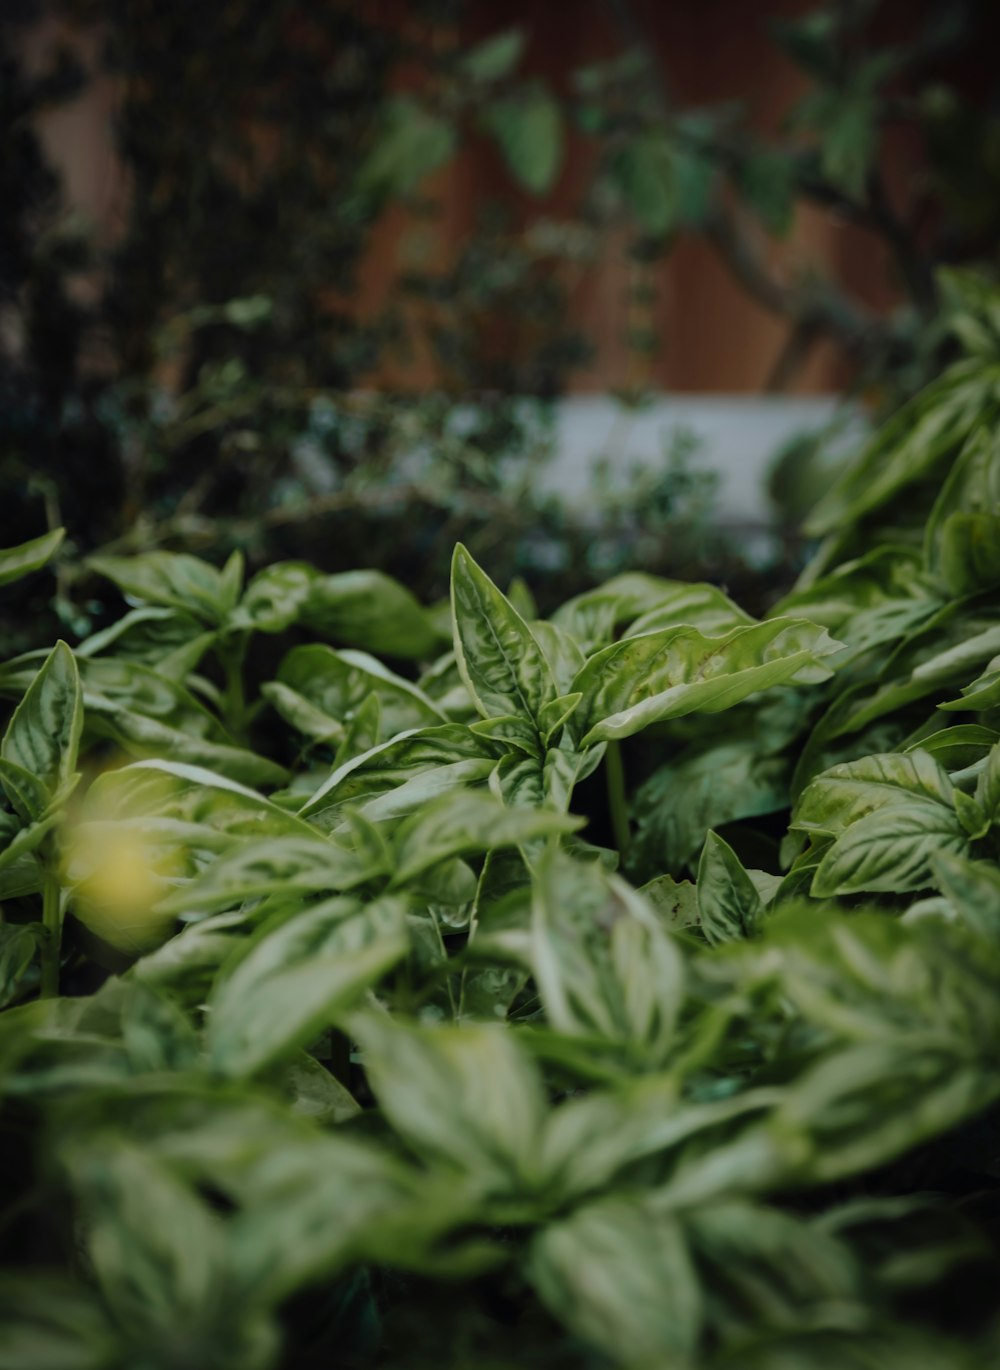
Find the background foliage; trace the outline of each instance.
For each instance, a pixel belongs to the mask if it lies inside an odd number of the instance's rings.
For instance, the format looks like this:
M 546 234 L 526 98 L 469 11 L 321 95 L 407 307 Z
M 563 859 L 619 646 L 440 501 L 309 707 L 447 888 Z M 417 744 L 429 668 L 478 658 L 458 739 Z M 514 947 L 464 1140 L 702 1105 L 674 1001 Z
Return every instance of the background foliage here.
M 773 25 L 773 34 L 807 83 L 779 138 L 764 139 L 731 107 L 688 109 L 677 103 L 634 14 L 621 0 L 607 7 L 614 51 L 588 68 L 540 75 L 529 22 L 469 43 L 477 7 L 423 0 L 398 23 L 368 21 L 348 5 L 239 0 L 212 7 L 61 0 L 54 12 L 100 36 L 101 66 L 113 79 L 117 144 L 131 189 L 113 243 L 100 245 L 63 214 L 31 118 L 88 79 L 68 50 L 51 73 L 28 72 L 15 41 L 40 17 L 35 4 L 5 7 L 4 166 L 7 188 L 0 289 L 4 305 L 1 527 L 7 542 L 63 522 L 74 548 L 184 546 L 220 559 L 239 546 L 257 566 L 276 556 L 305 555 L 327 568 L 376 563 L 432 598 L 445 592 L 449 545 L 460 536 L 506 580 L 527 573 L 547 605 L 626 564 L 726 579 L 760 598 L 739 547 L 723 545 L 699 516 L 706 491 L 683 461 L 604 507 L 587 524 L 533 487 L 548 441 L 545 411 L 588 351 L 567 326 L 566 273 L 586 271 L 620 228 L 631 236 L 634 259 L 631 401 L 646 388 L 652 265 L 687 233 L 711 243 L 754 297 L 790 321 L 780 386 L 819 337 L 835 338 L 867 393 L 891 410 L 949 356 L 935 267 L 995 253 L 1000 141 L 990 83 L 977 60 L 993 33 L 990 5 L 965 0 L 889 13 L 867 0 L 819 9 Z M 452 263 L 409 269 L 378 317 L 358 313 L 357 271 L 376 224 L 396 204 L 432 233 L 439 208 L 426 177 L 484 139 L 499 152 L 507 180 Z M 783 237 L 806 202 L 859 225 L 888 245 L 902 298 L 894 315 L 878 318 L 834 281 L 775 270 L 766 239 Z M 368 388 L 391 357 L 396 368 L 422 347 L 436 355 L 440 390 L 406 397 Z M 553 221 L 544 200 L 574 146 L 585 146 L 595 168 L 570 216 Z M 886 180 L 900 136 L 921 142 L 921 173 L 904 196 Z M 806 504 L 801 446 L 774 486 L 794 511 Z M 511 350 L 504 320 L 532 321 Z M 80 595 L 60 613 L 89 613 Z

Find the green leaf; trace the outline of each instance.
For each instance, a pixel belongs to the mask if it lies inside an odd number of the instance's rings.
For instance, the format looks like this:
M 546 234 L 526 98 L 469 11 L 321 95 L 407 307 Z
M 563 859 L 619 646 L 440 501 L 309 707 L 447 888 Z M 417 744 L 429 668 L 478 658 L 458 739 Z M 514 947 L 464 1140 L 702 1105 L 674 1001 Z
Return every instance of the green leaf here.
M 25 1273 L 5 1272 L 0 1283 L 0 1323 L 5 1331 L 0 1351 L 0 1370 L 106 1370 L 122 1359 L 122 1349 L 99 1295 L 83 1287 L 75 1280 L 33 1270 Z
M 245 560 L 242 550 L 236 549 L 230 555 L 223 567 L 220 576 L 220 585 L 221 601 L 228 611 L 232 612 L 240 598 L 244 586 Z
M 334 768 L 338 769 L 356 756 L 364 755 L 377 743 L 381 733 L 381 702 L 378 694 L 368 694 L 352 713 L 346 724 L 344 735 L 339 744 L 334 759 Z
M 753 623 L 752 619 L 714 585 L 669 580 L 647 574 L 631 572 L 614 577 L 601 586 L 577 596 L 563 604 L 553 616 L 553 622 L 576 639 L 585 651 L 590 652 L 608 644 L 619 627 L 631 623 L 630 632 L 645 631 L 638 621 L 648 615 L 652 618 L 649 627 L 692 626 L 711 636 L 741 623 Z
M 538 838 L 569 833 L 582 826 L 582 820 L 555 811 L 527 806 L 510 806 L 482 791 L 457 790 L 427 802 L 401 823 L 394 834 L 392 843 L 394 858 L 393 883 L 399 885 L 410 881 L 446 858 L 472 852 L 486 852 Z
M 573 636 L 553 622 L 535 621 L 530 626 L 532 634 L 542 651 L 561 696 L 565 695 L 585 661 L 584 654 Z
M 246 823 L 246 835 L 259 835 L 263 832 L 288 831 L 312 835 L 309 826 L 255 790 L 220 773 L 174 760 L 156 759 L 139 761 L 98 777 L 87 794 L 88 805 L 100 804 L 122 817 L 133 816 L 139 811 L 166 814 L 206 823 Z
M 946 603 L 936 592 L 934 584 L 922 571 L 921 560 L 913 548 L 882 546 L 857 559 L 845 563 L 801 589 L 794 590 L 776 605 L 770 616 L 803 616 L 829 629 L 850 648 L 849 659 L 884 643 L 896 643 L 905 635 L 927 624 Z
M 337 651 L 327 646 L 315 644 L 293 648 L 283 659 L 277 675 L 278 682 L 307 700 L 324 715 L 342 725 L 347 725 L 365 702 L 373 696 L 379 701 L 379 741 L 383 741 L 405 730 L 442 723 L 444 719 L 437 707 L 411 682 L 397 675 L 369 654 L 349 650 Z
M 526 756 L 511 751 L 499 761 L 490 776 L 490 789 L 507 804 L 536 806 L 564 813 L 568 810 L 575 785 L 595 771 L 605 750 L 603 744 L 582 752 L 577 752 L 565 737 L 560 747 L 547 749 L 543 758 Z
M 823 661 L 840 647 L 822 628 L 800 620 L 777 619 L 732 630 L 718 637 L 708 637 L 692 628 L 673 627 L 622 640 L 593 655 L 573 685 L 584 695 L 578 711 L 584 747 L 596 741 L 629 736 L 654 723 L 696 712 L 719 712 L 761 690 L 788 683 L 816 683 L 832 674 Z
M 560 696 L 544 706 L 539 715 L 539 726 L 541 730 L 543 745 L 548 746 L 573 715 L 582 698 L 580 692 L 576 692 Z
M 65 535 L 65 530 L 60 528 L 12 548 L 0 550 L 0 586 L 16 581 L 42 567 L 53 557 L 61 545 Z
M 989 662 L 986 670 L 968 686 L 962 688 L 962 697 L 942 703 L 938 707 L 944 710 L 984 712 L 1000 704 L 1000 655 Z
M 536 1182 L 539 1138 L 545 1109 L 544 1093 L 532 1060 L 519 1049 L 513 1033 L 499 1024 L 466 1023 L 459 1027 L 416 1027 L 371 1014 L 352 1018 L 350 1027 L 362 1045 L 362 1062 L 381 1109 L 404 1140 L 419 1154 L 462 1171 L 479 1193 L 492 1194 L 528 1189 Z
M 361 1107 L 343 1084 L 314 1057 L 303 1051 L 292 1057 L 283 1074 L 283 1081 L 291 1096 L 290 1106 L 294 1114 L 314 1121 L 321 1126 L 335 1125 L 359 1116 L 362 1111 Z
M 107 628 L 90 636 L 76 647 L 75 654 L 79 660 L 99 656 L 113 647 L 115 655 L 139 662 L 154 670 L 159 675 L 181 683 L 195 670 L 203 656 L 218 640 L 218 631 L 204 631 L 204 624 L 191 614 L 183 611 L 151 605 L 132 610 Z
M 842 1041 L 861 1045 L 888 1041 L 905 1051 L 913 1051 L 918 1037 L 971 1059 L 991 1031 L 998 1009 L 995 993 L 998 965 L 995 957 L 961 930 L 937 923 L 908 925 L 879 913 L 840 915 L 830 908 L 818 919 L 815 905 L 803 900 L 798 907 L 775 916 L 764 928 L 761 969 L 773 957 L 768 973 L 779 975 L 781 991 L 804 1019 Z
M 636 1062 L 660 1064 L 670 1047 L 683 995 L 683 967 L 677 950 L 645 901 L 622 881 L 591 863 L 581 863 L 550 847 L 536 864 L 533 874 L 531 965 L 549 1023 L 561 1033 L 600 1039 L 623 1046 Z
M 223 914 L 191 924 L 154 951 L 138 959 L 129 972 L 129 977 L 154 989 L 169 991 L 173 997 L 193 1010 L 201 1007 L 207 998 L 220 966 L 230 955 L 238 943 L 245 922 L 240 914 Z
M 681 1224 L 673 1215 L 658 1212 L 641 1198 L 613 1197 L 585 1206 L 564 1221 L 549 1224 L 534 1240 L 529 1259 L 529 1277 L 549 1311 L 572 1332 L 611 1357 L 616 1364 L 638 1367 L 685 1365 L 696 1350 L 704 1315 L 701 1286 Z
M 720 179 L 718 163 L 712 154 L 682 146 L 675 150 L 674 173 L 677 201 L 677 220 L 682 227 L 694 230 L 705 227 L 710 215 Z
M 1000 516 L 994 514 L 954 513 L 943 524 L 940 539 L 940 576 L 952 594 L 965 594 L 1000 585 Z
M 39 946 L 48 935 L 47 931 L 39 922 L 20 925 L 0 924 L 0 1008 L 5 1007 L 16 998 L 20 986 L 34 963 Z
M 985 836 L 991 825 L 990 818 L 984 811 L 977 799 L 956 788 L 953 799 L 956 814 L 962 828 L 970 840 L 974 841 Z
M 986 423 L 994 426 L 997 409 L 995 370 L 978 362 L 958 362 L 913 398 L 877 431 L 816 507 L 806 525 L 808 534 L 819 537 L 876 512 L 916 482 L 932 479 L 939 468 L 953 456 L 976 426 Z
M 968 861 L 946 851 L 934 853 L 931 863 L 938 887 L 944 892 L 960 919 L 995 945 L 1000 945 L 1000 872 L 994 864 L 983 861 Z
M 89 1218 L 85 1228 L 89 1259 L 103 1300 L 124 1340 L 122 1362 L 136 1365 L 147 1359 L 152 1345 L 161 1364 L 191 1363 L 218 1366 L 220 1370 L 265 1370 L 276 1350 L 277 1333 L 265 1306 L 250 1311 L 228 1295 L 228 1253 L 224 1224 L 206 1200 L 147 1153 L 120 1140 L 104 1138 L 68 1160 Z
M 822 166 L 825 175 L 836 185 L 841 186 L 856 198 L 862 195 L 867 174 L 876 153 L 878 106 L 870 91 L 864 87 L 848 88 L 835 94 L 818 93 L 815 120 L 820 134 Z
M 543 651 L 527 624 L 460 543 L 453 557 L 451 585 L 455 651 L 460 673 L 484 718 L 518 715 L 537 725 L 542 709 L 559 694 Z
M 516 715 L 480 719 L 469 725 L 471 732 L 478 737 L 486 738 L 491 742 L 497 742 L 515 751 L 540 760 L 541 741 L 537 730 L 530 719 Z
M 374 570 L 361 570 L 316 577 L 299 612 L 299 622 L 321 636 L 370 652 L 408 659 L 419 659 L 433 654 L 441 641 L 432 619 L 408 590 L 390 577 Z
M 517 92 L 491 102 L 483 109 L 482 119 L 484 126 L 497 142 L 514 177 L 528 190 L 535 194 L 543 194 L 553 186 L 561 162 L 563 139 L 562 115 L 559 105 L 547 88 L 537 82 Z
M 702 852 L 697 875 L 697 897 L 701 928 L 707 940 L 713 944 L 741 939 L 752 935 L 764 913 L 764 903 L 749 875 L 730 846 L 713 831 L 708 832 Z
M 525 47 L 525 33 L 520 27 L 513 27 L 494 35 L 478 44 L 462 56 L 459 62 L 459 70 L 475 83 L 486 83 L 499 80 L 508 75 L 519 62 Z
M 391 855 L 384 831 L 360 811 L 350 808 L 345 811 L 343 826 L 338 830 L 338 835 L 348 842 L 364 864 L 374 869 L 387 869 L 391 863 Z
M 966 594 L 1000 584 L 1000 444 L 992 427 L 984 426 L 976 431 L 966 444 L 952 468 L 927 522 L 924 543 L 924 555 L 930 573 L 941 579 L 951 594 Z
M 791 765 L 785 755 L 766 755 L 756 729 L 746 741 L 724 743 L 718 746 L 693 745 L 682 751 L 675 761 L 659 768 L 636 790 L 631 803 L 637 826 L 629 860 L 645 869 L 680 873 L 699 852 L 707 830 L 741 819 L 773 813 L 787 807 Z
M 612 160 L 610 171 L 624 201 L 644 231 L 659 238 L 674 227 L 678 211 L 678 189 L 676 181 L 676 149 L 668 136 L 660 131 L 642 132 L 626 144 Z
M 214 861 L 200 877 L 180 888 L 160 904 L 159 911 L 165 914 L 196 910 L 203 914 L 237 907 L 246 900 L 276 894 L 295 896 L 352 889 L 383 872 L 365 864 L 356 853 L 317 834 L 315 838 L 295 837 L 276 838 L 238 849 Z
M 715 586 L 703 583 L 688 583 L 663 581 L 654 603 L 636 616 L 623 633 L 623 637 L 630 637 L 677 626 L 691 626 L 708 636 L 718 636 L 740 626 L 751 625 L 756 621 Z
M 907 752 L 921 750 L 934 757 L 952 776 L 953 782 L 957 783 L 957 773 L 982 767 L 991 749 L 1000 739 L 1000 735 L 995 730 L 976 724 L 962 724 L 949 727 L 938 727 L 936 719 L 931 721 L 936 730 L 932 732 L 922 731 L 915 736 L 915 740 L 902 749 Z
M 51 795 L 44 781 L 12 760 L 0 756 L 0 782 L 11 804 L 23 822 L 27 824 L 41 819 L 51 801 Z
M 744 197 L 768 230 L 779 237 L 785 237 L 793 226 L 795 207 L 795 169 L 791 158 L 780 149 L 761 149 L 746 156 L 738 167 L 738 185 Z
M 784 1330 L 797 1326 L 807 1331 L 828 1318 L 835 1326 L 850 1318 L 865 1319 L 862 1271 L 847 1244 L 798 1216 L 756 1203 L 733 1200 L 695 1208 L 689 1216 L 688 1231 L 694 1253 L 708 1266 L 708 1284 L 717 1289 L 732 1333 L 758 1337 L 765 1326 Z
M 0 745 L 0 756 L 29 773 L 52 794 L 69 781 L 75 770 L 83 721 L 82 694 L 78 669 L 73 654 L 65 642 L 60 641 L 47 658 L 16 709 Z
M 968 839 L 955 811 L 911 800 L 905 804 L 888 806 L 857 821 L 834 843 L 821 860 L 811 887 L 813 895 L 822 896 L 868 891 L 900 891 L 921 889 L 931 882 L 931 857 L 937 852 L 965 853 L 968 847 Z
M 904 727 L 892 717 L 917 701 L 955 688 L 1000 649 L 1000 627 L 984 602 L 966 599 L 951 602 L 925 625 L 907 634 L 887 660 L 877 664 L 878 676 L 845 690 L 818 722 L 804 750 L 795 778 L 795 788 L 817 770 L 815 755 L 826 742 L 872 729 L 870 737 L 862 740 L 861 752 L 891 750 L 908 735 L 913 721 Z M 871 745 L 871 737 L 878 734 L 871 726 L 880 723 L 889 732 L 884 743 Z M 962 708 L 969 706 L 957 703 L 940 706 Z M 859 742 L 856 738 L 849 744 L 856 749 Z
M 813 894 L 824 895 L 862 891 L 921 889 L 931 881 L 930 858 L 936 850 L 964 852 L 968 841 L 955 809 L 955 789 L 939 763 L 922 751 L 880 755 L 832 768 L 815 779 L 803 793 L 793 815 L 792 828 L 832 836 L 837 839 L 822 858 L 812 885 Z
M 959 1213 L 947 1209 L 936 1195 L 917 1195 L 883 1198 L 862 1198 L 837 1205 L 819 1218 L 814 1226 L 852 1244 L 865 1261 L 867 1279 L 892 1292 L 936 1287 L 969 1262 L 979 1259 L 980 1232 Z
M 252 578 L 239 604 L 230 613 L 228 627 L 237 630 L 254 630 L 269 633 L 280 633 L 296 622 L 320 575 L 313 567 L 301 562 L 279 562 L 265 568 Z
M 121 1019 L 122 1037 L 132 1066 L 138 1072 L 184 1071 L 196 1067 L 201 1054 L 199 1037 L 185 1013 L 172 999 L 139 979 L 129 985 Z
M 696 885 L 688 881 L 676 881 L 669 875 L 661 875 L 641 886 L 639 892 L 655 911 L 668 930 L 679 931 L 698 924 L 700 915 Z
M 516 610 L 526 622 L 532 622 L 539 619 L 539 611 L 533 594 L 530 587 L 521 575 L 515 575 L 508 586 L 507 597 Z
M 993 746 L 986 759 L 985 765 L 979 776 L 975 793 L 976 802 L 980 805 L 991 824 L 1000 824 L 1000 743 Z
M 483 779 L 495 763 L 495 754 L 489 743 L 462 724 L 447 724 L 402 733 L 395 738 L 379 744 L 339 766 L 303 805 L 301 814 L 310 818 L 320 827 L 329 827 L 345 803 L 355 804 L 395 790 L 421 774 L 468 761 L 480 766 L 479 773 Z M 473 777 L 463 772 L 468 781 Z
M 493 795 L 509 806 L 544 806 L 546 801 L 544 778 L 544 759 L 537 754 L 529 754 L 511 749 L 506 752 L 491 769 L 488 779 L 489 788 Z
M 220 982 L 209 1003 L 208 1052 L 213 1067 L 230 1077 L 251 1075 L 313 1041 L 320 1032 L 404 957 L 409 945 L 400 904 L 390 900 L 363 910 L 354 899 L 335 899 L 262 928 L 233 971 Z
M 5 844 L 8 840 L 5 834 L 0 833 L 0 902 L 7 900 L 41 893 L 43 884 L 43 874 L 42 867 L 29 850 L 23 847 L 10 858 Z
M 71 1166 L 88 1202 L 92 1220 L 86 1237 L 100 1288 L 116 1319 L 132 1330 L 169 1337 L 203 1317 L 216 1291 L 214 1287 L 221 1274 L 223 1247 L 221 1224 L 205 1201 L 140 1150 L 118 1140 L 104 1152 L 90 1151 L 71 1158 Z
M 542 1141 L 542 1165 L 544 1181 L 560 1205 L 606 1187 L 610 1181 L 651 1157 L 697 1145 L 698 1134 L 712 1134 L 745 1118 L 764 1114 L 783 1098 L 781 1090 L 773 1088 L 743 1090 L 729 1098 L 693 1103 L 682 1099 L 677 1075 L 652 1074 L 619 1080 L 612 1088 L 597 1089 L 565 1099 L 549 1115 Z
M 356 191 L 378 203 L 392 197 L 406 195 L 415 190 L 424 178 L 444 164 L 453 156 L 456 144 L 455 131 L 450 122 L 430 111 L 412 97 L 402 95 L 391 98 L 383 104 L 377 141 L 361 164 L 356 181 Z
M 127 595 L 147 603 L 187 611 L 204 622 L 214 625 L 222 625 L 231 607 L 229 594 L 220 570 L 200 559 L 186 554 L 157 551 L 131 557 L 96 556 L 89 559 L 88 564 L 96 573 L 110 579 Z
M 928 805 L 948 810 L 952 809 L 954 788 L 945 771 L 933 757 L 919 749 L 905 754 L 895 753 L 868 756 L 860 760 L 831 768 L 812 781 L 800 798 L 793 815 L 792 827 L 803 831 L 838 836 L 858 820 L 883 808 L 913 799 Z
M 367 797 L 360 811 L 370 820 L 379 822 L 414 814 L 431 802 L 459 791 L 470 792 L 469 787 L 488 779 L 493 763 L 489 760 L 472 758 L 427 768 L 423 768 L 397 787 Z M 321 821 L 326 822 L 331 816 L 328 812 L 318 815 Z M 341 819 L 341 811 L 339 807 L 333 817 L 338 824 Z
M 304 696 L 288 686 L 278 681 L 271 681 L 261 684 L 261 694 L 286 723 L 311 741 L 322 743 L 338 743 L 343 740 L 345 733 L 343 724 L 335 718 L 331 717 Z
M 1000 1085 L 993 1070 L 978 1068 L 974 1062 L 929 1041 L 920 1049 L 911 1041 L 867 1041 L 825 1058 L 798 1081 L 774 1119 L 775 1131 L 794 1133 L 806 1129 L 814 1135 L 811 1154 L 801 1173 L 801 1180 L 821 1186 L 878 1167 L 917 1147 L 923 1141 L 982 1111 L 1000 1095 Z
M 9 878 L 12 874 L 12 869 L 16 865 L 18 869 L 14 884 L 31 883 L 29 869 L 25 864 L 25 858 L 37 851 L 48 835 L 61 819 L 61 812 L 55 808 L 43 818 L 26 826 L 20 826 L 8 834 L 2 834 L 7 837 L 6 844 L 0 848 L 0 870 L 4 871 Z
M 116 657 L 85 658 L 80 663 L 86 707 L 100 709 L 112 705 L 170 724 L 194 735 L 218 741 L 228 741 L 228 735 L 220 722 L 191 692 L 184 684 L 163 675 L 139 661 Z
M 288 772 L 269 760 L 233 745 L 218 720 L 176 681 L 165 678 L 134 661 L 108 658 L 92 658 L 81 662 L 88 732 L 113 739 L 124 750 L 137 757 L 166 756 L 219 771 L 251 784 L 275 784 L 284 781 Z M 34 680 L 35 653 L 3 683 L 8 688 Z
M 116 704 L 111 701 L 88 695 L 88 728 L 96 735 L 111 739 L 130 755 L 140 759 L 167 757 L 186 764 L 220 772 L 235 781 L 251 785 L 277 785 L 287 780 L 288 772 L 281 766 L 244 748 L 204 738 Z
M 254 1305 L 274 1306 L 312 1285 L 324 1285 L 324 1303 L 329 1308 L 331 1277 L 364 1261 L 434 1273 L 436 1261 L 444 1274 L 479 1275 L 485 1264 L 482 1251 L 467 1254 L 459 1243 L 451 1252 L 451 1265 L 435 1248 L 440 1237 L 474 1218 L 468 1199 L 436 1181 L 436 1177 L 418 1173 L 369 1139 L 355 1141 L 343 1136 L 287 1137 L 275 1131 L 256 1128 L 264 1145 L 243 1170 L 238 1188 L 248 1201 L 232 1221 L 230 1246 L 236 1286 L 247 1291 Z M 337 1319 L 337 1345 L 343 1349 L 344 1325 Z M 229 1167 L 215 1182 L 226 1190 Z M 247 1123 L 241 1119 L 240 1140 L 247 1135 Z

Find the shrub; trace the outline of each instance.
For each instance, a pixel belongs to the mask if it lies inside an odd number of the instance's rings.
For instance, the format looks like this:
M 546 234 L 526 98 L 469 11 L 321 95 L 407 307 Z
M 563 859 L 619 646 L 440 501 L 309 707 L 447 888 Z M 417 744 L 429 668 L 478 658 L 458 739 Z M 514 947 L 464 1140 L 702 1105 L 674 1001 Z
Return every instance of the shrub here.
M 314 1365 L 723 1367 L 984 1366 L 1000 1351 L 995 1305 L 1000 893 L 1000 513 L 995 366 L 983 332 L 981 354 L 957 364 L 871 441 L 813 518 L 833 538 L 790 596 L 755 620 L 715 586 L 625 574 L 539 618 L 523 584 L 504 594 L 461 545 L 454 551 L 450 606 L 426 608 L 401 584 L 374 570 L 331 574 L 286 561 L 245 580 L 238 554 L 222 567 L 168 552 L 95 561 L 132 607 L 97 636 L 7 661 L 0 688 L 15 706 L 0 748 L 5 846 L 0 854 L 1 1126 L 7 1172 L 24 1183 L 4 1207 L 3 1366 L 269 1367 Z M 57 551 L 57 535 L 2 554 L 3 580 L 37 570 Z M 889 521 L 898 535 L 854 551 Z

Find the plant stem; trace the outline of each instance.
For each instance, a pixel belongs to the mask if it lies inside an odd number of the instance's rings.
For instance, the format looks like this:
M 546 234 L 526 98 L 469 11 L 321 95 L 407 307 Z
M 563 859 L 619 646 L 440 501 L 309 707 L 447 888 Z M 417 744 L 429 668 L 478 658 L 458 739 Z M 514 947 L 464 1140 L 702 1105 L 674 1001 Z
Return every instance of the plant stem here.
M 246 706 L 243 679 L 243 666 L 246 652 L 247 638 L 241 634 L 229 647 L 225 653 L 223 661 L 226 681 L 223 702 L 224 722 L 236 740 L 242 743 L 246 741 Z
M 59 993 L 59 983 L 61 936 L 61 889 L 58 877 L 53 870 L 46 868 L 43 878 L 43 924 L 49 934 L 41 946 L 40 954 L 41 968 L 40 999 L 57 997 Z
M 620 746 L 618 740 L 612 740 L 607 743 L 605 759 L 605 771 L 607 795 L 614 839 L 620 853 L 624 855 L 630 843 L 630 830 L 628 816 L 624 770 Z

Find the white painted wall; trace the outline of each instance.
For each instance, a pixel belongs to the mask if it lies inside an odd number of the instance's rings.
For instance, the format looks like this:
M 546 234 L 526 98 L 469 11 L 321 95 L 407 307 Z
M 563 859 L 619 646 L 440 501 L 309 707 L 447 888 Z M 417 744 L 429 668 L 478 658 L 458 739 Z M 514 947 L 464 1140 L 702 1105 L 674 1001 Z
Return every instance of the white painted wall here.
M 773 397 L 713 395 L 662 396 L 641 409 L 628 409 L 612 398 L 601 396 L 569 396 L 556 404 L 553 457 L 541 473 L 539 484 L 575 504 L 587 504 L 594 464 L 603 458 L 625 478 L 632 466 L 654 467 L 662 462 L 673 432 L 680 427 L 691 431 L 701 440 L 694 462 L 718 474 L 716 509 L 721 520 L 767 526 L 773 519 L 766 491 L 766 480 L 771 464 L 783 444 L 805 430 L 817 429 L 830 420 L 843 404 L 839 397 Z M 848 431 L 838 439 L 838 447 L 850 446 L 864 433 L 863 419 L 859 413 L 852 415 Z

